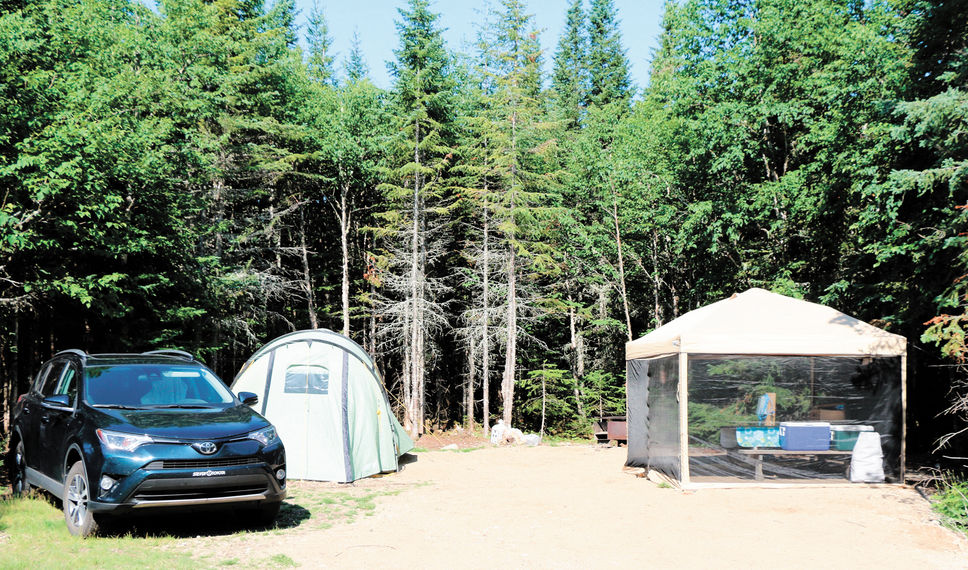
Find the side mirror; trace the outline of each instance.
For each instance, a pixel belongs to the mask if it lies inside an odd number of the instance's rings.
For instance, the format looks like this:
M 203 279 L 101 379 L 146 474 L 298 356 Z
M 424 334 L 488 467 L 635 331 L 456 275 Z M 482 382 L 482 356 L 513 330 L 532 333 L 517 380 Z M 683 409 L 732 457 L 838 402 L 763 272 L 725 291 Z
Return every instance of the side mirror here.
M 43 400 L 43 405 L 51 407 L 60 407 L 67 408 L 71 407 L 71 400 L 69 395 L 64 394 L 62 395 L 56 395 L 48 397 Z
M 244 405 L 254 405 L 259 402 L 258 395 L 254 393 L 250 392 L 243 391 L 238 393 L 238 397 Z

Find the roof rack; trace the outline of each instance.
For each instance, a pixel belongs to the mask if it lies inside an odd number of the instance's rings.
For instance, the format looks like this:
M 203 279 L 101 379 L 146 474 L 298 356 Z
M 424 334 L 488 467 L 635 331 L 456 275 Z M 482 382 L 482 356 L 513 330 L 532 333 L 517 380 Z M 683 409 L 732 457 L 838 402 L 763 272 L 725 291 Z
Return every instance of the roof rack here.
M 82 350 L 78 349 L 67 349 L 58 352 L 54 355 L 55 357 L 65 355 L 74 355 L 79 357 L 84 361 L 88 356 L 88 354 Z
M 174 349 L 161 349 L 159 350 L 146 351 L 141 354 L 146 355 L 161 355 L 174 356 L 183 358 L 194 361 L 193 355 L 185 351 Z

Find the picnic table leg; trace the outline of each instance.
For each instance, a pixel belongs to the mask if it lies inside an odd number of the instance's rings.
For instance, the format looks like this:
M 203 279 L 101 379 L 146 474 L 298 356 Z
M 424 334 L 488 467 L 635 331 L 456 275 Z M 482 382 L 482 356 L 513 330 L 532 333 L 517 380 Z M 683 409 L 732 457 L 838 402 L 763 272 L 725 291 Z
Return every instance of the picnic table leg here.
M 756 455 L 753 455 L 755 468 L 754 471 L 754 476 L 755 480 L 764 480 L 763 472 L 762 457 L 761 453 Z

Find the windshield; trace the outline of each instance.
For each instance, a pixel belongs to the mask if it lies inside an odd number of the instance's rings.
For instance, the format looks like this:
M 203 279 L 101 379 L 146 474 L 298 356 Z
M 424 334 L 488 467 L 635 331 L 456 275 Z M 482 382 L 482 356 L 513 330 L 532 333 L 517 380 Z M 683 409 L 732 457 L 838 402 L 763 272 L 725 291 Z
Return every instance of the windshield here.
M 129 407 L 141 408 L 150 407 L 206 407 L 210 405 L 227 404 L 234 402 L 233 396 L 217 377 L 206 369 L 198 366 L 184 366 L 165 364 L 128 364 L 89 367 L 85 374 L 84 398 L 87 403 L 96 406 Z

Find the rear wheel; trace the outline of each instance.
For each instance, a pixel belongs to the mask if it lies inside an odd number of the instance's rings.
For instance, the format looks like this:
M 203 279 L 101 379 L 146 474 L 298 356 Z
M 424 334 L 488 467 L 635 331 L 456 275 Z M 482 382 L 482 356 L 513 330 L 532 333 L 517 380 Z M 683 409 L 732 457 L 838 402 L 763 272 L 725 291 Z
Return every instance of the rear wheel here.
M 83 463 L 79 461 L 73 464 L 66 477 L 63 501 L 63 507 L 67 528 L 72 535 L 86 537 L 96 533 L 98 528 L 94 515 L 89 509 L 89 504 L 91 496 L 91 491 Z
M 23 442 L 19 440 L 17 444 L 14 448 L 9 459 L 9 473 L 12 492 L 15 496 L 26 494 L 30 491 L 30 486 L 26 477 L 26 465 Z

